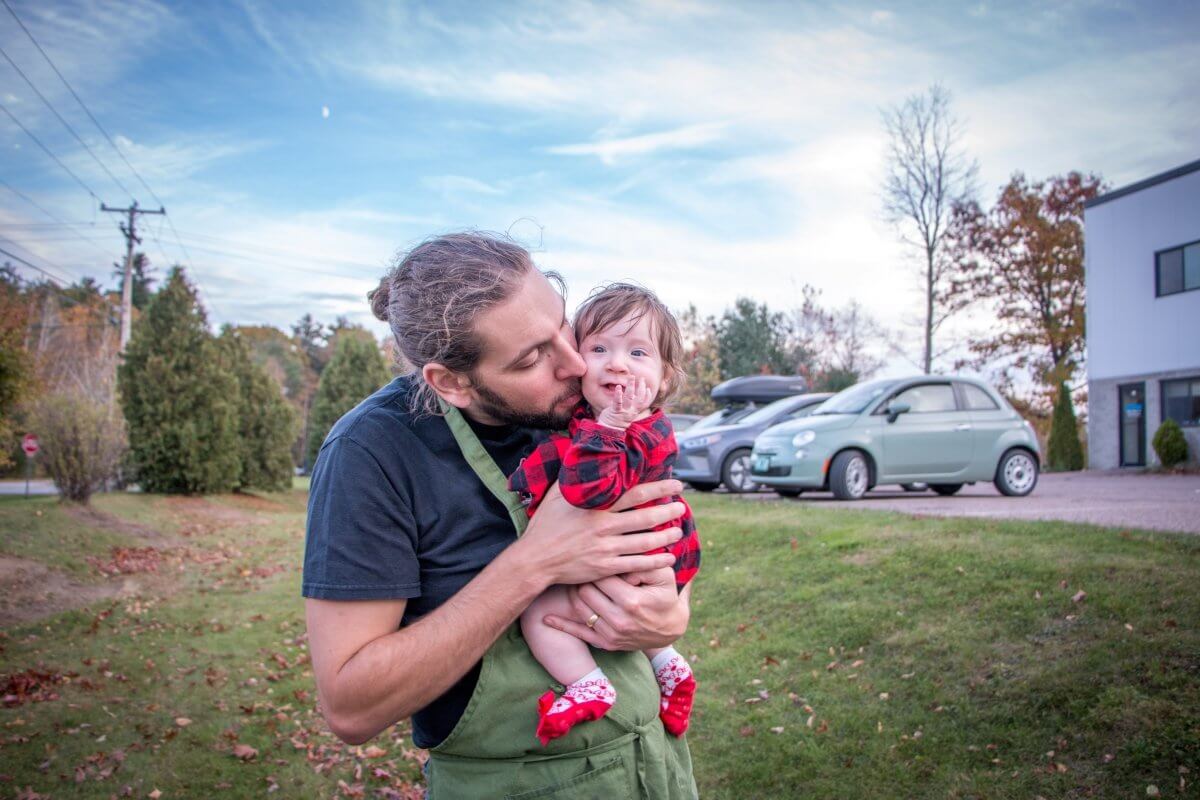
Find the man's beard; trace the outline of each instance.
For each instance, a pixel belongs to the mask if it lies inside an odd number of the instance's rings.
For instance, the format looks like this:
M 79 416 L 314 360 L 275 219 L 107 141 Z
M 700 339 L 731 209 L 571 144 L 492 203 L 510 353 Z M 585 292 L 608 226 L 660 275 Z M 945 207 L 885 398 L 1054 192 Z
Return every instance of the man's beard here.
M 473 381 L 473 388 L 476 394 L 479 408 L 491 417 L 505 424 L 528 428 L 546 430 L 562 430 L 566 428 L 574 412 L 574 406 L 562 412 L 554 410 L 563 402 L 580 395 L 579 381 L 575 381 L 544 411 L 524 411 L 516 409 L 507 401 L 481 382 Z

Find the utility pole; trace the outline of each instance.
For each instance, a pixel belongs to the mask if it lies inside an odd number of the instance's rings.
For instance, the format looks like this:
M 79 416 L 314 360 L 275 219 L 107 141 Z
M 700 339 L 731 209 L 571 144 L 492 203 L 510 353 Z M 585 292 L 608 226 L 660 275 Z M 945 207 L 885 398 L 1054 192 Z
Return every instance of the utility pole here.
M 132 290 L 132 274 L 133 252 L 135 243 L 140 244 L 142 240 L 136 234 L 136 218 L 138 214 L 165 214 L 165 210 L 161 205 L 158 211 L 139 209 L 136 199 L 129 208 L 111 208 L 102 203 L 101 210 L 107 212 L 128 214 L 128 224 L 123 223 L 119 226 L 127 241 L 127 247 L 122 290 L 122 304 L 120 349 L 123 354 L 129 340 L 131 332 Z

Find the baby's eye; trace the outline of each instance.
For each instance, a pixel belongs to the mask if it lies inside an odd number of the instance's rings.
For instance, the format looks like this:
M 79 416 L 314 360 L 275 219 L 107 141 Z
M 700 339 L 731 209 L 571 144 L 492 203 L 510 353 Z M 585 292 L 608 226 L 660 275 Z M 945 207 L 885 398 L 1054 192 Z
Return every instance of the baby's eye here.
M 641 348 L 634 348 L 631 352 L 632 355 L 637 356 L 648 356 L 649 354 L 645 349 Z
M 605 348 L 601 345 L 593 345 L 589 350 L 594 353 L 601 353 L 605 352 Z

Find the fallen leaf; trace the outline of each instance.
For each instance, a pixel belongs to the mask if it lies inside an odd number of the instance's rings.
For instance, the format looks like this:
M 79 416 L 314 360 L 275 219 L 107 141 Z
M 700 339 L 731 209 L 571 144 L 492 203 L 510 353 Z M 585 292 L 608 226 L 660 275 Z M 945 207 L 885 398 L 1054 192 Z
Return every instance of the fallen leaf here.
M 258 751 L 254 748 L 248 745 L 239 743 L 234 746 L 233 751 L 234 756 L 244 761 L 249 761 L 257 757 Z
M 177 717 L 174 721 L 177 726 L 182 727 L 186 727 L 192 724 L 192 719 L 185 717 Z
M 1085 599 L 1087 595 L 1086 591 L 1080 590 L 1072 597 L 1072 602 L 1078 603 Z
M 771 732 L 777 734 L 781 734 L 784 732 L 785 728 L 781 726 L 775 727 L 770 728 Z
M 156 788 L 147 795 L 152 800 L 157 800 L 162 796 L 162 792 Z
M 371 745 L 363 751 L 363 756 L 367 758 L 378 758 L 387 755 L 387 751 L 384 749 L 375 745 Z
M 749 737 L 754 735 L 755 731 L 753 726 L 744 726 L 739 730 L 739 734 L 743 737 Z
M 1160 791 L 1156 785 L 1151 784 L 1146 787 L 1146 795 L 1150 797 L 1160 797 Z

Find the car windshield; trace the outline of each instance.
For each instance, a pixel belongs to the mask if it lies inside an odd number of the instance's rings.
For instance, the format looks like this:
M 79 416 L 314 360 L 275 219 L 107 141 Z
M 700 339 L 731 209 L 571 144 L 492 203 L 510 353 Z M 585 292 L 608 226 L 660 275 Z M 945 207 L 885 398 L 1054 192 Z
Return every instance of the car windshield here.
M 897 384 L 898 380 L 877 380 L 853 386 L 837 394 L 825 402 L 813 412 L 812 416 L 839 414 L 856 414 L 860 413 L 877 398 Z
M 738 421 L 741 425 L 752 426 L 768 423 L 781 414 L 794 408 L 797 404 L 794 396 L 778 400 L 762 407 Z
M 754 406 L 745 406 L 732 410 L 726 408 L 713 412 L 697 421 L 687 429 L 689 433 L 703 428 L 736 423 L 756 410 Z

